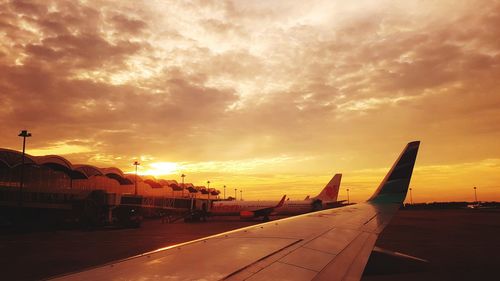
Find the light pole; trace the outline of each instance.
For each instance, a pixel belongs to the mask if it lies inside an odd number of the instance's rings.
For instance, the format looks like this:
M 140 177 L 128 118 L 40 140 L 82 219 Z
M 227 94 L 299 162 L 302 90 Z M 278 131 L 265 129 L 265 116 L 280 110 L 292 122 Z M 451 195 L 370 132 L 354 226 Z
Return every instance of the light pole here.
M 350 204 L 349 195 L 349 188 L 347 188 L 347 198 L 348 204 Z
M 224 187 L 224 199 L 226 199 L 226 185 L 222 186 Z
M 24 170 L 25 158 L 25 154 L 26 138 L 33 136 L 26 130 L 22 130 L 18 136 L 23 138 L 22 157 L 21 172 L 20 179 L 19 198 L 19 204 L 21 207 L 22 203 L 22 193 L 24 182 Z
M 412 188 L 411 187 L 409 188 L 410 192 L 410 204 L 413 205 L 412 194 Z
M 240 201 L 242 201 L 242 192 L 244 191 L 240 190 Z
M 185 187 L 184 183 L 184 179 L 186 176 L 185 174 L 181 174 L 182 182 L 182 197 L 184 197 L 184 191 Z
M 207 184 L 208 198 L 209 201 L 210 199 L 210 182 L 208 179 Z
M 235 195 L 234 200 L 237 200 L 237 190 L 235 187 L 234 192 L 235 190 Z
M 137 182 L 138 166 L 141 164 L 137 161 L 134 161 L 133 165 L 135 166 L 135 193 L 134 193 L 137 197 L 138 193 L 137 186 Z
M 475 200 L 477 206 L 478 203 L 477 196 L 477 187 L 473 187 L 475 196 Z

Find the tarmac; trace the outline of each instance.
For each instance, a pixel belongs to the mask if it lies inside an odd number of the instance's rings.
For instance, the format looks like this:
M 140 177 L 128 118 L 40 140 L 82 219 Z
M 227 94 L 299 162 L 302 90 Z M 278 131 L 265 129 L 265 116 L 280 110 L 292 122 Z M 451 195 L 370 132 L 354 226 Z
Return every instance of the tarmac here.
M 385 249 L 399 252 L 427 260 L 427 263 L 410 263 L 382 255 L 372 254 L 365 271 L 362 281 L 395 280 L 498 280 L 500 260 L 500 210 L 400 210 L 380 236 L 376 245 Z M 178 222 L 169 224 L 156 220 L 145 221 L 140 229 L 103 229 L 91 231 L 73 230 L 43 231 L 24 233 L 9 232 L 0 234 L 0 280 L 38 280 L 103 264 L 171 245 L 259 223 L 261 221 L 241 221 L 235 217 L 212 218 L 206 223 L 190 223 Z
M 400 210 L 381 234 L 375 246 L 424 259 L 430 261 L 426 263 L 403 264 L 385 257 L 376 257 L 372 254 L 365 270 L 363 281 L 396 280 L 412 281 L 417 280 L 500 280 L 500 209 L 454 209 L 450 210 Z

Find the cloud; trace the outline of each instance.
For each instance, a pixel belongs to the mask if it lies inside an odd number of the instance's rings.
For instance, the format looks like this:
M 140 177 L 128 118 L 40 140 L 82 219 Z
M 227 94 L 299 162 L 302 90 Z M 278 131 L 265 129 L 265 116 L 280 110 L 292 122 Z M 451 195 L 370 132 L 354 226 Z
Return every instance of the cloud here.
M 479 6 L 472 1 L 404 2 L 387 0 L 346 2 L 316 1 L 303 3 L 244 1 L 158 2 L 60 1 L 6 1 L 0 4 L 0 116 L 3 121 L 0 128 L 6 147 L 18 147 L 17 130 L 27 128 L 34 132 L 29 146 L 40 151 L 76 140 L 84 142 L 85 151 L 76 151 L 70 156 L 82 162 L 90 161 L 95 164 L 115 162 L 116 166 L 128 167 L 128 161 L 141 155 L 153 155 L 158 162 L 178 162 L 243 161 L 247 159 L 273 159 L 288 154 L 292 160 L 313 157 L 316 161 L 300 171 L 305 174 L 328 170 L 327 165 L 357 169 L 379 166 L 391 157 L 394 149 L 415 138 L 422 139 L 428 150 L 423 161 L 428 164 L 477 161 L 488 158 L 498 158 L 500 153 L 496 145 L 500 128 L 499 104 L 500 46 L 496 30 L 500 23 L 498 0 Z

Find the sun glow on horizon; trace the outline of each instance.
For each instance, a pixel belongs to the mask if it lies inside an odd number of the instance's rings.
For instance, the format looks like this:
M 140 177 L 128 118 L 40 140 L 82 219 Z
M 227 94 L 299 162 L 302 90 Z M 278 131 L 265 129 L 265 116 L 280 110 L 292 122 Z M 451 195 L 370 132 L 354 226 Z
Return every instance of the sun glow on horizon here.
M 270 167 L 282 171 L 287 171 L 287 165 L 294 163 L 311 160 L 315 157 L 305 157 L 277 156 L 279 157 L 260 158 L 236 160 L 222 161 L 187 162 L 155 162 L 146 164 L 144 159 L 141 158 L 142 165 L 138 167 L 138 174 L 158 177 L 159 176 L 167 176 L 184 173 L 188 171 L 191 173 L 215 173 L 248 174 L 261 173 L 263 169 L 269 171 Z M 124 173 L 135 173 L 135 171 L 128 171 Z
M 249 200 L 255 200 L 274 199 L 282 196 L 284 192 L 290 197 L 298 200 L 308 195 L 315 195 L 320 191 L 333 175 L 328 173 L 321 174 L 299 173 L 282 171 L 269 174 L 262 171 L 276 165 L 283 165 L 291 159 L 284 157 L 278 158 L 244 160 L 201 162 L 197 163 L 187 162 L 157 162 L 140 166 L 138 173 L 142 176 L 151 176 L 156 178 L 181 180 L 180 175 L 184 173 L 188 176 L 185 182 L 191 182 L 197 185 L 204 185 L 207 180 L 211 180 L 211 186 L 221 190 L 225 186 L 244 190 L 245 198 Z M 480 198 L 484 201 L 498 200 L 496 191 L 499 178 L 494 172 L 498 167 L 500 159 L 494 158 L 470 163 L 433 165 L 417 164 L 414 171 L 411 184 L 414 202 L 455 201 L 470 201 L 472 197 L 472 187 L 478 185 Z M 388 171 L 389 166 L 376 168 L 333 171 L 342 173 L 343 177 L 339 198 L 346 196 L 346 188 L 350 188 L 350 197 L 353 202 L 363 202 L 370 196 Z M 469 180 L 475 176 L 483 178 L 481 183 L 477 182 L 473 183 Z
M 147 175 L 158 176 L 175 174 L 179 173 L 180 167 L 178 163 L 172 162 L 155 162 L 157 163 L 152 163 L 147 166 L 151 167 L 147 169 L 140 172 L 140 174 Z
M 83 145 L 67 144 L 63 142 L 58 142 L 50 146 L 40 148 L 32 149 L 29 150 L 29 153 L 33 155 L 65 155 L 70 154 L 83 153 L 92 151 L 90 147 Z

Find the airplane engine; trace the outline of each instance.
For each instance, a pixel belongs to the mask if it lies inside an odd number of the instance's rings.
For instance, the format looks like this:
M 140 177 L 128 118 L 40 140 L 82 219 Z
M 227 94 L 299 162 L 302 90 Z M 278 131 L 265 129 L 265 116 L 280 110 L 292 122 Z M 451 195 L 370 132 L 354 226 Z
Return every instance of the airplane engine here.
M 250 219 L 255 217 L 255 213 L 251 211 L 241 211 L 240 214 L 240 218 L 243 219 Z
M 323 209 L 323 207 L 322 200 L 318 199 L 317 199 L 312 202 L 312 207 L 313 211 L 318 211 Z

